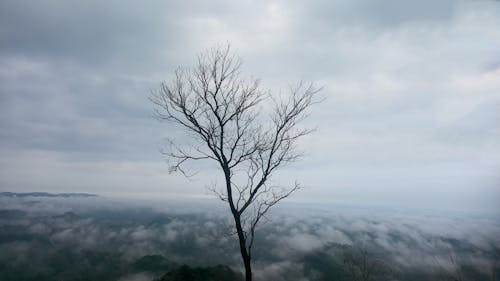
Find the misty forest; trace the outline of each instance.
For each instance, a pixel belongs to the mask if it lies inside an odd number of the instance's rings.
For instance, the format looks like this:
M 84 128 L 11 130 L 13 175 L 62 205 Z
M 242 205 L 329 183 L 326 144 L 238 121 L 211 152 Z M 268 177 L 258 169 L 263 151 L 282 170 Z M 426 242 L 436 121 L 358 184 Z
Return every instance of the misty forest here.
M 136 201 L 116 200 L 92 196 L 75 195 L 48 197 L 43 195 L 1 194 L 0 280 L 243 280 L 236 239 L 233 234 L 230 217 L 217 201 L 207 202 L 200 199 L 186 202 Z M 389 209 L 375 209 L 289 204 L 285 203 L 272 214 L 272 223 L 262 225 L 255 246 L 255 278 L 261 280 L 495 280 L 500 272 L 498 261 L 500 224 L 494 219 L 479 219 L 475 217 L 458 217 L 451 214 L 436 214 L 421 212 L 400 212 Z
M 0 5 L 0 281 L 500 281 L 500 1 L 496 0 L 369 0 L 253 0 L 241 1 L 219 0 L 162 1 L 108 0 L 63 1 L 1 0 Z

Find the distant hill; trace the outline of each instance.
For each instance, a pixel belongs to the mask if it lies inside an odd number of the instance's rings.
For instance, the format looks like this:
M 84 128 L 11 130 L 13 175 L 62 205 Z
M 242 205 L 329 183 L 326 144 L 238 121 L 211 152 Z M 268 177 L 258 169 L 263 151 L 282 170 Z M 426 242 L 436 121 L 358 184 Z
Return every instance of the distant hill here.
M 71 198 L 88 198 L 97 197 L 99 196 L 95 194 L 83 193 L 58 193 L 36 192 L 25 193 L 5 192 L 0 192 L 0 197 L 10 197 L 14 198 L 33 197 L 50 197 Z
M 180 266 L 178 264 L 167 259 L 161 255 L 147 255 L 137 260 L 133 263 L 132 268 L 134 272 L 143 272 L 145 271 L 153 273 L 162 273 L 167 272 L 176 268 Z
M 185 265 L 169 272 L 160 278 L 154 281 L 238 281 L 243 280 L 243 277 L 239 274 L 230 269 L 228 266 L 220 265 L 209 267 L 197 267 L 195 268 Z

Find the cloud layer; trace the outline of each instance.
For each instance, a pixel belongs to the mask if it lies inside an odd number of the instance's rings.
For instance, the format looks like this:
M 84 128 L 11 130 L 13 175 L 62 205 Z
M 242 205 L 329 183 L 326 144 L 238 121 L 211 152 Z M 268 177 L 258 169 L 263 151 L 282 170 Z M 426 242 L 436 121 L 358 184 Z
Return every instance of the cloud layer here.
M 0 261 L 4 266 L 0 271 L 0 276 L 8 273 L 8 268 L 28 268 L 31 274 L 47 274 L 53 278 L 67 274 L 77 274 L 80 270 L 108 276 L 114 274 L 113 280 L 120 278 L 150 278 L 154 273 L 132 270 L 144 256 L 160 255 L 172 262 L 202 266 L 224 264 L 231 266 L 236 270 L 241 270 L 237 239 L 231 230 L 231 223 L 220 203 L 201 204 L 197 201 L 176 202 L 172 201 L 128 201 L 97 198 L 78 199 L 38 198 L 0 198 L 2 205 L 0 212 Z M 262 280 L 329 280 L 333 271 L 345 277 L 349 274 L 344 261 L 349 256 L 365 252 L 370 260 L 383 262 L 379 267 L 388 267 L 394 280 L 407 280 L 416 274 L 423 274 L 419 280 L 434 280 L 440 273 L 453 272 L 456 266 L 450 257 L 454 258 L 462 268 L 469 268 L 468 274 L 475 274 L 474 281 L 490 274 L 489 270 L 500 252 L 499 227 L 498 220 L 484 217 L 476 217 L 419 213 L 400 213 L 384 210 L 290 205 L 273 214 L 270 222 L 259 229 L 253 253 L 256 276 Z
M 402 202 L 416 206 L 498 210 L 500 156 L 493 152 L 500 150 L 500 53 L 500 4 L 496 1 L 421 1 L 417 3 L 345 1 L 250 1 L 239 3 L 221 0 L 213 2 L 152 1 L 146 4 L 132 1 L 69 3 L 62 1 L 5 1 L 0 4 L 0 146 L 3 156 L 0 162 L 0 189 L 64 191 L 165 193 L 191 195 L 203 194 L 204 183 L 214 180 L 210 168 L 190 182 L 166 173 L 167 169 L 157 151 L 166 136 L 178 136 L 180 132 L 151 118 L 152 107 L 147 98 L 150 91 L 169 78 L 176 66 L 192 64 L 196 53 L 217 43 L 230 42 L 244 59 L 244 73 L 262 78 L 264 85 L 274 90 L 300 79 L 315 81 L 324 86 L 325 101 L 316 107 L 307 124 L 320 128 L 300 145 L 310 154 L 306 160 L 284 171 L 279 181 L 295 176 L 312 190 L 297 197 L 302 200 L 329 200 L 385 203 Z

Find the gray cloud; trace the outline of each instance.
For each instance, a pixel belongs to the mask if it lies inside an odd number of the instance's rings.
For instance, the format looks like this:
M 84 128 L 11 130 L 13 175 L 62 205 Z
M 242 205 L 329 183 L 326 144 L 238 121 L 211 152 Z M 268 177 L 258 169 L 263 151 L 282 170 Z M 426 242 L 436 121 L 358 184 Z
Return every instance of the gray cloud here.
M 157 150 L 165 137 L 180 134 L 173 128 L 151 119 L 151 106 L 147 99 L 149 92 L 171 76 L 175 66 L 191 64 L 196 53 L 214 44 L 229 41 L 245 60 L 244 73 L 263 78 L 263 85 L 272 89 L 284 88 L 288 82 L 303 78 L 324 85 L 326 101 L 316 107 L 308 124 L 320 128 L 317 133 L 304 141 L 302 146 L 309 154 L 305 161 L 283 172 L 283 180 L 296 175 L 315 192 L 301 193 L 299 199 L 391 202 L 420 200 L 416 205 L 427 203 L 436 208 L 450 202 L 451 207 L 499 209 L 491 199 L 500 197 L 498 172 L 500 160 L 493 152 L 500 148 L 498 127 L 500 39 L 500 6 L 497 1 L 419 1 L 411 4 L 394 1 L 316 1 L 304 3 L 299 1 L 254 1 L 242 3 L 221 0 L 208 2 L 156 1 L 146 3 L 131 1 L 68 3 L 61 1 L 3 1 L 0 6 L 0 149 L 2 153 L 0 189 L 32 190 L 126 192 L 138 191 L 190 195 L 202 194 L 205 183 L 213 180 L 210 171 L 202 173 L 193 183 L 165 174 L 166 169 Z
M 161 59 L 158 55 L 165 44 L 174 45 L 180 37 L 168 37 L 176 34 L 182 36 L 182 27 L 175 27 L 177 4 L 159 1 L 146 3 L 116 1 L 104 3 L 97 1 L 90 1 L 83 3 L 67 3 L 63 1 L 54 1 L 50 3 L 42 3 L 35 1 L 25 1 L 21 2 L 7 1 L 2 4 L 2 42 L 5 42 L 1 53 L 16 56 L 72 62 L 86 66 L 107 67 L 129 67 L 131 62 L 136 66 L 148 67 L 147 63 Z

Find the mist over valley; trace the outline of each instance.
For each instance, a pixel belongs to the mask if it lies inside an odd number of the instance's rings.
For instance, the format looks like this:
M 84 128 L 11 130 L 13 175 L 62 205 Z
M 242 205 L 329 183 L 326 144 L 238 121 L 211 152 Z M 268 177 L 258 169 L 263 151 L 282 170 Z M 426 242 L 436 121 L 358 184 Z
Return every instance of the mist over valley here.
M 236 274 L 240 274 L 241 267 L 237 249 L 237 240 L 231 228 L 231 222 L 223 204 L 216 200 L 185 199 L 181 200 L 136 200 L 81 196 L 7 196 L 3 193 L 0 197 L 0 280 L 152 280 L 187 265 L 194 268 L 226 266 Z M 256 246 L 254 255 L 257 280 L 360 280 L 363 269 L 358 264 L 363 260 L 373 268 L 368 280 L 449 280 L 459 275 L 466 280 L 491 280 L 499 271 L 498 259 L 500 252 L 500 221 L 498 217 L 484 215 L 466 216 L 449 212 L 445 214 L 405 210 L 288 203 L 277 209 L 267 218 L 271 221 L 258 229 Z

